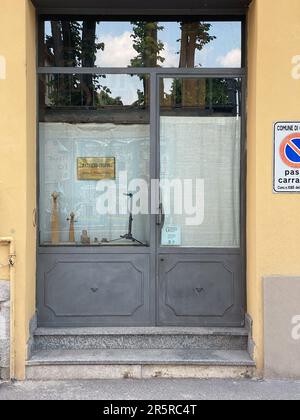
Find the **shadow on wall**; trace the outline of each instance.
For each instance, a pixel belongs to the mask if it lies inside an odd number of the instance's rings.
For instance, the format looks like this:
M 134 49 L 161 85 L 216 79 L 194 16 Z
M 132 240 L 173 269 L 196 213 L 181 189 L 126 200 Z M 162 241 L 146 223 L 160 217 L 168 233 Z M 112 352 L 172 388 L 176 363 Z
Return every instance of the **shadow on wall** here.
M 0 80 L 5 80 L 6 78 L 6 60 L 4 56 L 0 55 Z

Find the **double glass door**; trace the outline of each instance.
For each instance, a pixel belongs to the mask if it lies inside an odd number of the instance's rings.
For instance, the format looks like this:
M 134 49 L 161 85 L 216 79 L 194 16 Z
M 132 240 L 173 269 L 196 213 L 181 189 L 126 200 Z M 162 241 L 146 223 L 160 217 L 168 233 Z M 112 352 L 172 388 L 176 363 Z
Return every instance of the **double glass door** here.
M 38 308 L 40 326 L 136 326 L 140 325 L 223 326 L 240 326 L 244 323 L 245 299 L 243 223 L 244 158 L 243 125 L 243 78 L 236 75 L 218 74 L 197 70 L 184 74 L 182 70 L 164 74 L 157 69 L 149 73 L 96 75 L 47 73 L 40 75 L 40 84 L 43 94 L 40 109 L 39 150 L 40 182 L 39 196 L 40 214 L 38 261 Z M 91 83 L 95 86 L 89 107 L 77 104 L 86 102 L 86 88 Z

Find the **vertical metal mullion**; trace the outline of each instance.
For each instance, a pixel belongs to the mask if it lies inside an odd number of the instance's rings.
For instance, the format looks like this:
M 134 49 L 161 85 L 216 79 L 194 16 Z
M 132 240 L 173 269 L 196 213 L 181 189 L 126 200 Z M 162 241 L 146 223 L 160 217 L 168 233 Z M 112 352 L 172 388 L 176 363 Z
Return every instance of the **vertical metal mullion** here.
M 157 234 L 156 215 L 151 212 L 153 207 L 151 189 L 149 187 L 150 223 L 150 274 L 150 298 L 151 318 L 154 325 L 157 325 L 157 308 L 158 310 L 157 301 L 157 256 Z M 151 180 L 157 179 L 157 77 L 155 71 L 151 71 L 150 76 L 150 187 L 151 187 Z
M 161 154 L 160 131 L 160 117 L 161 113 L 160 92 L 160 80 L 164 80 L 164 76 L 157 73 L 156 78 L 156 92 L 157 96 L 156 101 L 156 145 L 157 149 L 156 172 L 156 176 L 159 181 L 160 181 L 161 175 Z M 161 241 L 161 226 L 157 226 L 157 236 L 156 240 L 157 254 L 159 253 L 159 250 L 161 246 L 160 239 Z M 161 196 L 159 196 L 159 203 L 161 200 Z M 159 191 L 159 195 L 160 193 L 162 191 Z
M 84 99 L 83 84 L 83 75 L 80 75 L 79 79 L 80 81 L 80 93 L 81 103 L 81 107 L 83 107 L 84 103 Z
M 247 258 L 247 239 L 246 235 L 247 217 L 246 202 L 247 204 L 247 187 L 246 183 L 247 179 L 247 116 L 246 112 L 247 96 L 247 80 L 246 76 L 242 76 L 241 91 L 242 89 L 241 96 L 242 99 L 241 104 L 241 144 L 240 151 L 241 149 L 240 166 L 240 234 L 241 270 L 242 276 L 241 281 L 242 287 L 243 301 L 242 302 L 243 306 L 242 310 L 246 313 L 246 280 Z
M 156 144 L 157 140 L 156 127 L 156 120 L 157 118 L 156 113 L 157 91 L 156 84 L 157 86 L 157 81 L 155 73 L 150 73 L 150 87 L 151 85 L 150 92 L 150 179 L 156 179 L 157 177 L 156 162 L 157 158 L 156 153 L 157 155 L 157 149 Z M 156 223 L 156 219 L 155 215 L 151 215 L 152 226 L 151 227 L 151 246 L 155 251 L 156 245 L 156 228 L 155 230 Z M 154 203 L 150 202 L 152 208 L 153 204 Z M 149 190 L 149 194 L 151 193 Z
M 161 174 L 161 159 L 160 126 L 161 105 L 160 100 L 160 81 L 163 80 L 164 76 L 157 73 L 155 76 L 156 82 L 155 90 L 156 94 L 155 103 L 155 116 L 156 114 L 155 128 L 156 144 L 155 142 L 156 152 L 156 177 L 160 182 Z M 159 309 L 160 301 L 159 297 L 160 283 L 160 275 L 159 268 L 160 270 L 159 256 L 161 245 L 161 226 L 156 224 L 156 325 L 160 325 L 159 320 Z M 160 206 L 161 197 L 160 194 L 161 192 L 159 187 L 158 195 L 159 193 L 158 200 Z
M 70 74 L 68 83 L 69 87 L 69 94 L 68 92 L 69 98 L 69 103 L 71 107 L 72 105 L 72 98 L 73 90 L 73 86 L 71 82 L 72 78 L 72 77 Z
M 242 52 L 241 63 L 241 67 L 244 68 L 242 69 L 247 68 L 247 20 L 245 16 L 241 19 L 241 48 Z

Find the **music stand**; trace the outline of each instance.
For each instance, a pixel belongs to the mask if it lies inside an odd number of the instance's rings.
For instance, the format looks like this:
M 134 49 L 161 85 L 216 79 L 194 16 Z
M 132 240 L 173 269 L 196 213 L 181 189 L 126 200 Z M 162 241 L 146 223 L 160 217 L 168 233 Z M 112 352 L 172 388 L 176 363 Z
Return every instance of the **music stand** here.
M 130 208 L 129 217 L 128 230 L 125 234 L 120 236 L 120 238 L 109 241 L 110 242 L 115 242 L 120 240 L 121 239 L 128 240 L 134 242 L 135 242 L 141 245 L 146 246 L 146 244 L 145 244 L 134 237 L 132 231 L 134 218 L 133 217 L 133 199 L 134 193 L 125 193 L 124 195 L 128 197 L 130 200 Z

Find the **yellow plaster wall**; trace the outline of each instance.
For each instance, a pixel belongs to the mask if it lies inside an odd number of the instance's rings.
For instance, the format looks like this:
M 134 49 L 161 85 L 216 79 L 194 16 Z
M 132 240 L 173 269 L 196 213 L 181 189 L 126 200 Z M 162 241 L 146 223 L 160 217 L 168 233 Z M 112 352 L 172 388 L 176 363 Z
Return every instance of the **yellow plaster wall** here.
M 5 243 L 0 244 L 0 280 L 7 280 L 7 282 L 10 278 L 10 272 L 8 264 L 9 254 L 9 245 Z
M 0 79 L 0 230 L 0 236 L 13 236 L 16 241 L 16 296 L 15 303 L 16 317 L 15 321 L 16 375 L 17 379 L 24 379 L 24 374 L 29 321 L 35 313 L 35 229 L 32 222 L 32 216 L 35 205 L 35 167 L 36 121 L 35 46 L 35 11 L 29 0 L 0 0 L 0 55 L 6 60 L 6 79 Z
M 280 194 L 273 194 L 272 189 L 273 137 L 273 123 L 277 121 L 300 121 L 300 81 L 292 77 L 292 58 L 300 54 L 300 0 L 253 0 L 248 17 L 248 58 L 249 62 L 248 93 L 248 194 L 247 201 L 248 219 L 247 223 L 248 245 L 248 311 L 254 320 L 254 339 L 256 343 L 256 358 L 259 369 L 263 369 L 263 308 L 262 277 L 272 275 L 300 275 L 299 241 L 300 229 L 300 195 Z
M 256 343 L 256 358 L 259 369 L 263 368 L 263 318 L 262 277 L 270 275 L 300 275 L 299 245 L 300 223 L 300 195 L 276 195 L 272 193 L 272 148 L 273 122 L 280 120 L 300 120 L 300 81 L 292 78 L 292 58 L 300 53 L 300 0 L 253 0 L 248 17 L 248 152 L 247 209 L 248 213 L 247 228 L 248 263 L 247 275 L 248 293 L 248 311 L 254 320 L 254 339 Z M 36 131 L 35 122 L 36 108 L 35 75 L 35 12 L 29 0 L 0 0 L 0 55 L 6 59 L 6 79 L 0 81 L 0 236 L 13 236 L 16 240 L 17 261 L 16 266 L 16 375 L 18 379 L 24 378 L 24 365 L 29 322 L 35 311 L 35 229 L 32 223 L 32 214 L 35 207 L 35 151 Z

